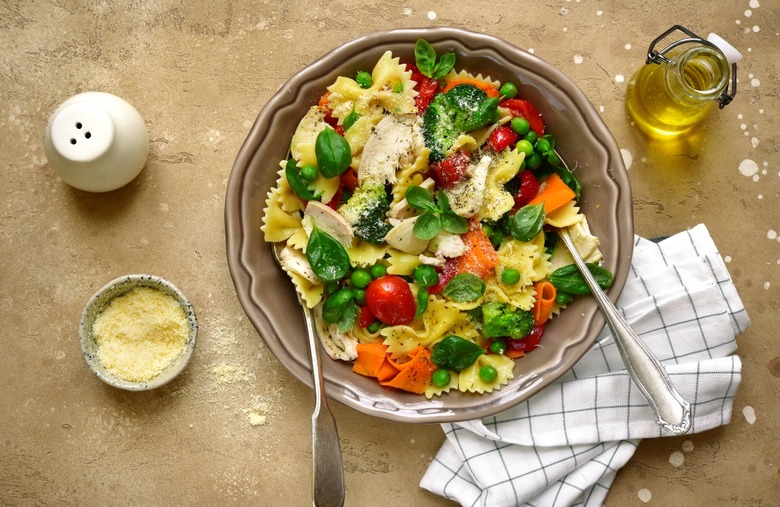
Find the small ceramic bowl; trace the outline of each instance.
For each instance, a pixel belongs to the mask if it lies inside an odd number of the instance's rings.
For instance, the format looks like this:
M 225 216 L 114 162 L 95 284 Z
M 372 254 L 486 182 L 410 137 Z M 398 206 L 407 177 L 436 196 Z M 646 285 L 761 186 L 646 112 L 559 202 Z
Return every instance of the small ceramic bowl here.
M 198 326 L 195 312 L 191 304 L 178 288 L 168 281 L 160 277 L 144 274 L 134 274 L 116 278 L 95 293 L 88 302 L 82 314 L 79 326 L 80 343 L 85 360 L 92 371 L 103 381 L 117 388 L 134 391 L 150 390 L 161 386 L 171 381 L 186 367 L 195 347 Z M 98 348 L 93 331 L 93 326 L 98 315 L 116 298 L 126 294 L 136 287 L 147 287 L 158 290 L 173 297 L 182 307 L 186 316 L 189 333 L 181 352 L 158 374 L 148 380 L 136 382 L 121 378 L 101 364 L 98 358 Z

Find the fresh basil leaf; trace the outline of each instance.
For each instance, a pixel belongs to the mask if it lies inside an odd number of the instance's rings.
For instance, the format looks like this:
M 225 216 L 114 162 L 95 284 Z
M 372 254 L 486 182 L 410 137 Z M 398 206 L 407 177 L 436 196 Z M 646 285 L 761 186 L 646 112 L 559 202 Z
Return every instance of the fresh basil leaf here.
M 426 189 L 417 185 L 412 185 L 405 191 L 405 197 L 412 208 L 423 211 L 437 211 L 438 209 L 434 201 L 432 194 Z
M 437 209 L 443 212 L 449 210 L 450 210 L 450 204 L 448 195 L 443 190 L 439 190 L 436 195 L 436 203 Z
M 413 228 L 413 234 L 418 238 L 422 240 L 429 240 L 434 238 L 438 233 L 441 228 L 441 219 L 436 214 L 428 212 L 421 215 L 415 221 Z
M 475 343 L 455 335 L 448 335 L 436 344 L 433 348 L 431 355 L 431 361 L 440 368 L 459 372 L 471 366 L 485 351 Z
M 322 194 L 322 190 L 314 191 L 310 190 L 307 182 L 300 177 L 300 171 L 295 160 L 293 159 L 289 159 L 285 167 L 285 176 L 290 186 L 298 197 L 304 200 L 317 200 Z
M 325 127 L 318 135 L 315 142 L 315 153 L 319 169 L 322 175 L 328 178 L 336 177 L 345 172 L 351 162 L 351 149 L 347 141 L 331 127 Z
M 339 280 L 345 276 L 350 268 L 350 261 L 348 253 L 341 243 L 325 232 L 317 228 L 316 224 L 312 221 L 313 228 L 307 243 L 306 256 L 315 274 L 321 279 L 327 282 Z
M 323 320 L 328 323 L 336 323 L 340 321 L 349 303 L 353 302 L 354 294 L 352 290 L 344 288 L 339 290 L 335 293 L 327 297 L 323 303 L 322 312 Z
M 461 273 L 452 278 L 443 289 L 442 294 L 457 302 L 468 302 L 476 300 L 484 294 L 486 287 L 485 282 L 479 277 L 471 273 Z
M 557 269 L 549 275 L 548 279 L 555 287 L 557 291 L 578 295 L 591 293 L 582 275 L 574 264 L 571 264 Z M 594 277 L 601 288 L 604 289 L 608 288 L 612 282 L 612 274 L 607 270 L 591 263 L 585 263 L 588 269 Z
M 484 100 L 475 111 L 466 118 L 463 119 L 460 126 L 462 131 L 469 132 L 481 128 L 492 122 L 498 109 L 499 102 L 499 98 L 493 97 Z
M 417 39 L 415 46 L 415 62 L 418 69 L 424 75 L 428 77 L 432 77 L 436 64 L 436 54 L 434 49 L 428 42 L 423 39 Z
M 336 327 L 341 333 L 345 333 L 351 330 L 354 326 L 357 318 L 358 312 L 357 306 L 354 300 L 350 300 L 345 306 L 341 316 L 336 323 Z
M 511 236 L 519 241 L 526 242 L 530 241 L 539 234 L 544 224 L 545 216 L 544 206 L 541 203 L 536 205 L 527 205 L 522 208 L 509 219 L 507 223 L 508 230 Z
M 361 115 L 353 110 L 344 120 L 343 124 L 343 128 L 345 132 L 351 128 L 354 124 L 361 116 Z
M 464 218 L 451 211 L 448 211 L 441 214 L 442 228 L 447 232 L 460 235 L 466 233 L 468 230 L 468 221 Z
M 417 298 L 417 309 L 415 315 L 415 319 L 420 317 L 427 309 L 428 305 L 428 298 L 429 294 L 427 289 L 424 287 L 419 287 L 418 290 L 416 300 Z
M 455 53 L 448 53 L 440 56 L 438 63 L 436 63 L 432 72 L 431 78 L 436 79 L 440 79 L 444 77 L 454 66 L 456 59 Z

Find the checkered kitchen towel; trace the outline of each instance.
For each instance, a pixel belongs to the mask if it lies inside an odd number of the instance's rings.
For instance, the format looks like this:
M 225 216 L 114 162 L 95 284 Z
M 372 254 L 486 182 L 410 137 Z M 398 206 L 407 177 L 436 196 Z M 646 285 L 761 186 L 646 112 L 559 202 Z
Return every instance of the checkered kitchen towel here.
M 654 413 L 626 371 L 608 328 L 603 331 L 590 351 L 566 375 L 525 402 L 493 417 L 443 426 L 447 439 L 421 481 L 422 487 L 467 506 L 501 506 L 534 505 L 538 506 L 601 505 L 618 470 L 631 458 L 641 438 L 668 436 L 657 424 Z M 742 376 L 735 337 L 749 326 L 749 319 L 722 260 L 704 224 L 656 243 L 636 237 L 631 271 L 617 305 L 626 319 L 661 361 L 678 391 L 692 405 L 692 434 L 730 423 L 733 398 Z

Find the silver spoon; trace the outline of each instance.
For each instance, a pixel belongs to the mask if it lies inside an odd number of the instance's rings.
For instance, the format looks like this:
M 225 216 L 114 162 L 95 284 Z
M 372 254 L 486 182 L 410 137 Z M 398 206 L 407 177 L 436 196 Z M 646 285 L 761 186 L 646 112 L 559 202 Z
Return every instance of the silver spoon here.
M 630 376 L 650 404 L 657 417 L 657 424 L 676 436 L 687 433 L 691 426 L 691 406 L 677 391 L 665 370 L 653 353 L 622 317 L 614 305 L 599 286 L 577 251 L 566 229 L 558 229 L 558 233 L 574 260 L 576 265 L 597 302 L 607 322 L 624 363 Z
M 320 358 L 319 347 L 313 313 L 298 296 L 305 322 L 312 367 L 313 386 L 315 394 L 315 403 L 312 415 L 312 491 L 313 505 L 317 507 L 338 507 L 343 506 L 345 499 L 345 484 L 343 463 L 335 417 L 328 406 Z M 275 260 L 281 267 L 280 252 L 283 246 L 277 243 L 272 248 Z

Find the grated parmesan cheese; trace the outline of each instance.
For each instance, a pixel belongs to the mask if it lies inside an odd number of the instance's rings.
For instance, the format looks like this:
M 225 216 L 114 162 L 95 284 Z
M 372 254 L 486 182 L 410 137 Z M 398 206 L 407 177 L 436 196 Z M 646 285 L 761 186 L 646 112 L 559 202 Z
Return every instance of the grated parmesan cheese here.
M 127 381 L 136 382 L 148 381 L 158 375 L 180 355 L 187 342 L 189 331 L 187 316 L 183 308 L 173 296 L 159 290 L 148 287 L 137 287 L 123 295 L 115 298 L 109 304 L 96 318 L 93 327 L 93 333 L 97 347 L 97 360 L 112 374 Z

